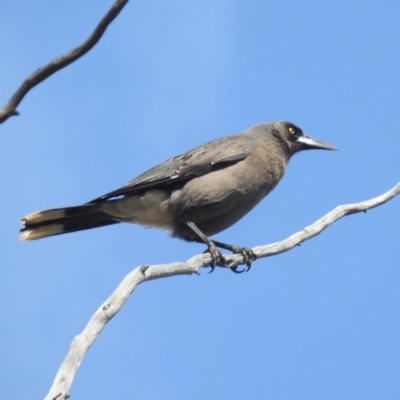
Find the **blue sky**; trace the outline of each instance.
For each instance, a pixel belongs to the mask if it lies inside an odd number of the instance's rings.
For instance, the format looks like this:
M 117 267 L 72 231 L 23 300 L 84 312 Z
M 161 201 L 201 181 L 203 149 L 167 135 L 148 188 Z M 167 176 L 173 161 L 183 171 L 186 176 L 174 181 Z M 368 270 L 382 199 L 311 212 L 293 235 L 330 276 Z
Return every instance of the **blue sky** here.
M 259 122 L 286 119 L 300 126 L 305 133 L 338 146 L 339 152 L 308 151 L 293 157 L 283 181 L 261 204 L 232 228 L 215 236 L 217 240 L 251 247 L 281 240 L 308 225 L 338 205 L 366 200 L 387 191 L 399 181 L 400 85 L 400 3 L 396 1 L 222 1 L 156 1 L 130 1 L 92 52 L 32 90 L 18 107 L 20 114 L 0 126 L 0 178 L 3 186 L 0 267 L 1 335 L 0 398 L 44 398 L 74 336 L 81 332 L 90 317 L 129 271 L 139 265 L 184 261 L 204 250 L 204 246 L 171 239 L 166 233 L 131 225 L 119 225 L 27 243 L 18 241 L 19 218 L 33 211 L 82 203 L 121 186 L 156 163 L 217 137 L 239 132 Z M 343 219 L 314 239 L 285 254 L 257 261 L 248 274 L 237 275 L 218 268 L 213 274 L 169 278 L 141 285 L 87 353 L 70 391 L 74 399 L 138 398 L 143 399 L 399 399 L 400 393 L 399 197 L 381 207 Z M 3 3 L 0 18 L 1 77 L 0 102 L 2 107 L 27 75 L 84 40 L 111 5 L 112 1 L 31 2 L 25 0 Z

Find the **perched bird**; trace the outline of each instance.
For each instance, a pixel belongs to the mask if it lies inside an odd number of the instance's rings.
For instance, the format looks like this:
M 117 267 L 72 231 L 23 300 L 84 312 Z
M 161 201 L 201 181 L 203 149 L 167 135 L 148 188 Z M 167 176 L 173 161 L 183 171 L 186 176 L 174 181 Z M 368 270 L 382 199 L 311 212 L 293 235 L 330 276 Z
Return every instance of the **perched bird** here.
M 192 150 L 172 158 L 150 169 L 121 188 L 113 191 L 82 205 L 35 212 L 21 219 L 24 226 L 21 230 L 20 240 L 31 240 L 123 222 L 128 222 L 171 231 L 173 236 L 189 241 L 201 242 L 207 245 L 212 258 L 212 267 L 223 264 L 224 259 L 217 247 L 243 254 L 248 267 L 256 255 L 249 249 L 213 241 L 208 237 L 228 228 L 244 216 L 270 192 L 274 189 L 283 176 L 290 157 L 298 151 L 309 149 L 319 149 L 336 150 L 334 146 L 304 135 L 301 129 L 285 120 L 270 123 L 262 123 L 254 126 L 239 134 L 220 138 L 199 146 Z

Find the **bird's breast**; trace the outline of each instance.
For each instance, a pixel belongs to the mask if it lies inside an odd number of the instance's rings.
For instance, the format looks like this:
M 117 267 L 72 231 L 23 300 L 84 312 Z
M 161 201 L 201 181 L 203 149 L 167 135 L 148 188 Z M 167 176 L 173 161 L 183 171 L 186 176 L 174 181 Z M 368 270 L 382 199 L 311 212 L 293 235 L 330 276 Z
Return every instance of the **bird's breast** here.
M 170 202 L 171 213 L 180 221 L 191 220 L 206 234 L 210 235 L 221 231 L 232 225 L 245 215 L 275 187 L 284 174 L 286 163 L 281 157 L 268 156 L 260 149 L 255 149 L 251 155 L 244 160 L 232 166 L 196 178 L 186 183 L 182 189 L 172 194 Z

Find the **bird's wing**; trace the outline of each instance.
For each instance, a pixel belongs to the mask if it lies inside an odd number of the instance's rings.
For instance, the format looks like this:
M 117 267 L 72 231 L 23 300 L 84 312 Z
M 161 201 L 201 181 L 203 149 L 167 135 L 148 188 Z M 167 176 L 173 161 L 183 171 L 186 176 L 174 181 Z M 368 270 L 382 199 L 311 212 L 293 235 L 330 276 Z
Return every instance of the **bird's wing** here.
M 115 197 L 132 194 L 147 188 L 152 188 L 163 187 L 180 182 L 184 182 L 219 169 L 225 168 L 243 160 L 250 155 L 255 146 L 255 142 L 240 135 L 234 135 L 221 138 L 205 144 L 187 152 L 169 159 L 147 171 L 120 188 L 91 201 L 90 203 L 102 201 Z

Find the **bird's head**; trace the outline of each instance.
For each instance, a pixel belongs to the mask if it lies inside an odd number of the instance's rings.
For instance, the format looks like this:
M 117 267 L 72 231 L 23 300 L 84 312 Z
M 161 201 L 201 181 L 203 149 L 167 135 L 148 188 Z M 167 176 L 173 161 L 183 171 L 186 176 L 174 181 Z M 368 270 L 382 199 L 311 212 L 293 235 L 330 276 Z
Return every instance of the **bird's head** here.
M 297 152 L 302 150 L 313 149 L 336 150 L 338 149 L 336 147 L 327 143 L 310 137 L 303 134 L 302 130 L 298 127 L 291 123 L 286 121 L 277 121 L 272 123 L 272 133 L 276 138 L 281 139 L 287 144 L 289 151 L 293 154 Z

